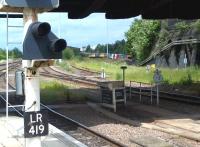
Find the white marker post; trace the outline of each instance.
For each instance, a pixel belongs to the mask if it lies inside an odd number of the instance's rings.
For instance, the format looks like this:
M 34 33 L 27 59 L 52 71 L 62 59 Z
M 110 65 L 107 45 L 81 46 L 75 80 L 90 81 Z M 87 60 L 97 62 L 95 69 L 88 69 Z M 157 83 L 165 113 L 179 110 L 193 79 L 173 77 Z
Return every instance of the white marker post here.
M 102 70 L 101 74 L 101 78 L 104 79 L 105 79 L 105 72 L 104 68 L 100 69 Z
M 31 68 L 32 60 L 23 60 L 22 65 L 24 69 L 25 67 L 25 77 L 24 81 L 25 89 L 25 112 L 34 111 L 39 111 L 40 109 L 40 91 L 39 76 L 39 72 L 37 69 Z M 24 9 L 23 15 L 24 23 L 24 37 L 26 33 L 30 24 L 33 22 L 37 21 L 37 13 L 35 9 L 25 8 Z M 32 138 L 26 138 L 26 147 L 41 147 L 41 137 L 34 137 Z
M 185 53 L 184 61 L 185 69 L 187 66 L 187 58 Z

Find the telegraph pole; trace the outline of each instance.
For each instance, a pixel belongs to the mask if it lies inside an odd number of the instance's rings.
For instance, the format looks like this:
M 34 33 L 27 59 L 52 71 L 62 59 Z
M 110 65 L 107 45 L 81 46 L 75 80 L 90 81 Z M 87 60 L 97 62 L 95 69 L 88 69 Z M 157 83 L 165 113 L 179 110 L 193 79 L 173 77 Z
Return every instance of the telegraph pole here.
M 107 49 L 106 51 L 107 57 L 108 58 L 109 58 L 108 54 L 109 55 L 108 42 L 109 42 L 108 31 L 108 20 L 106 18 L 106 29 L 107 41 L 107 47 L 106 45 Z

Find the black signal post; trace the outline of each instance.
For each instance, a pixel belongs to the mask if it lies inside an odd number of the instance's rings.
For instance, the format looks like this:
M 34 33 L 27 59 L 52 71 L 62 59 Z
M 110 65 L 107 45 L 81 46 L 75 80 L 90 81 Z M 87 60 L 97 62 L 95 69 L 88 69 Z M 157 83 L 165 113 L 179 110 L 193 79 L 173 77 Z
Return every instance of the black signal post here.
M 125 71 L 127 68 L 127 66 L 123 65 L 119 68 L 121 68 L 123 72 L 123 82 L 125 88 Z

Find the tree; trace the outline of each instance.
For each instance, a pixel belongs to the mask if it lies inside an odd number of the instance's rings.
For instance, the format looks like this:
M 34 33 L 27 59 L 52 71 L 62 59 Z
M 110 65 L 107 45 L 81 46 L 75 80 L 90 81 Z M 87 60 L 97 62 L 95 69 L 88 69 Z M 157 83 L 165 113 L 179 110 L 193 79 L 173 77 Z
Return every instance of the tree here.
M 22 58 L 22 53 L 19 49 L 15 47 L 16 48 L 14 48 L 10 51 L 9 52 L 9 56 L 14 59 L 21 58 Z
M 86 48 L 85 52 L 91 53 L 92 51 L 92 49 L 89 44 Z
M 114 41 L 116 42 L 112 44 L 108 44 L 109 53 L 113 53 L 124 54 L 125 50 L 125 43 L 126 45 L 125 40 L 116 40 L 118 41 Z M 95 52 L 100 53 L 106 53 L 107 49 L 107 44 L 103 44 L 102 46 L 102 44 L 98 44 L 95 49 Z
M 19 49 L 15 47 L 16 48 L 12 48 L 14 49 L 8 51 L 9 57 L 10 58 L 14 59 L 21 58 L 22 58 L 22 53 Z M 1 49 L 0 47 L 0 60 L 5 59 L 6 59 L 6 50 L 5 49 Z
M 125 52 L 125 40 L 121 40 L 121 41 L 118 40 L 113 44 L 114 52 L 120 54 L 124 54 Z
M 154 20 L 145 20 L 139 19 L 141 20 L 135 20 L 132 24 L 130 28 L 125 34 L 126 40 L 127 38 L 126 47 L 126 51 L 131 54 L 132 54 L 132 56 L 136 58 L 137 61 L 141 61 L 148 57 L 150 53 L 155 40 L 159 33 L 161 25 L 160 21 Z
M 95 49 L 95 52 L 100 53 L 105 53 L 106 49 L 105 45 L 98 44 Z
M 6 59 L 6 57 L 5 50 L 4 50 L 0 48 L 0 60 L 2 60 Z

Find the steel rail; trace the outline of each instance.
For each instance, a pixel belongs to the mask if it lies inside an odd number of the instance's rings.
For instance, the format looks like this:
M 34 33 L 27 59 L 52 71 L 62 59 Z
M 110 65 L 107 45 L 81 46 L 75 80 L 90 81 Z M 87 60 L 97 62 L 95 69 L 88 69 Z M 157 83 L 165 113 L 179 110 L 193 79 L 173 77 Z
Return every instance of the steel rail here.
M 50 70 L 48 73 L 45 69 L 45 72 L 40 72 L 40 74 L 47 77 L 51 77 L 63 80 L 71 81 L 84 84 L 92 86 L 97 86 L 97 81 L 93 80 L 87 79 L 84 77 L 77 76 L 68 74 L 61 72 L 60 72 L 49 67 L 50 69 L 56 73 L 59 73 L 57 74 L 53 74 L 51 73 L 50 75 Z
M 81 68 L 74 65 L 70 65 L 71 67 L 76 69 L 82 71 L 94 74 L 100 74 L 102 72 L 98 71 L 92 71 L 88 69 L 84 68 Z

